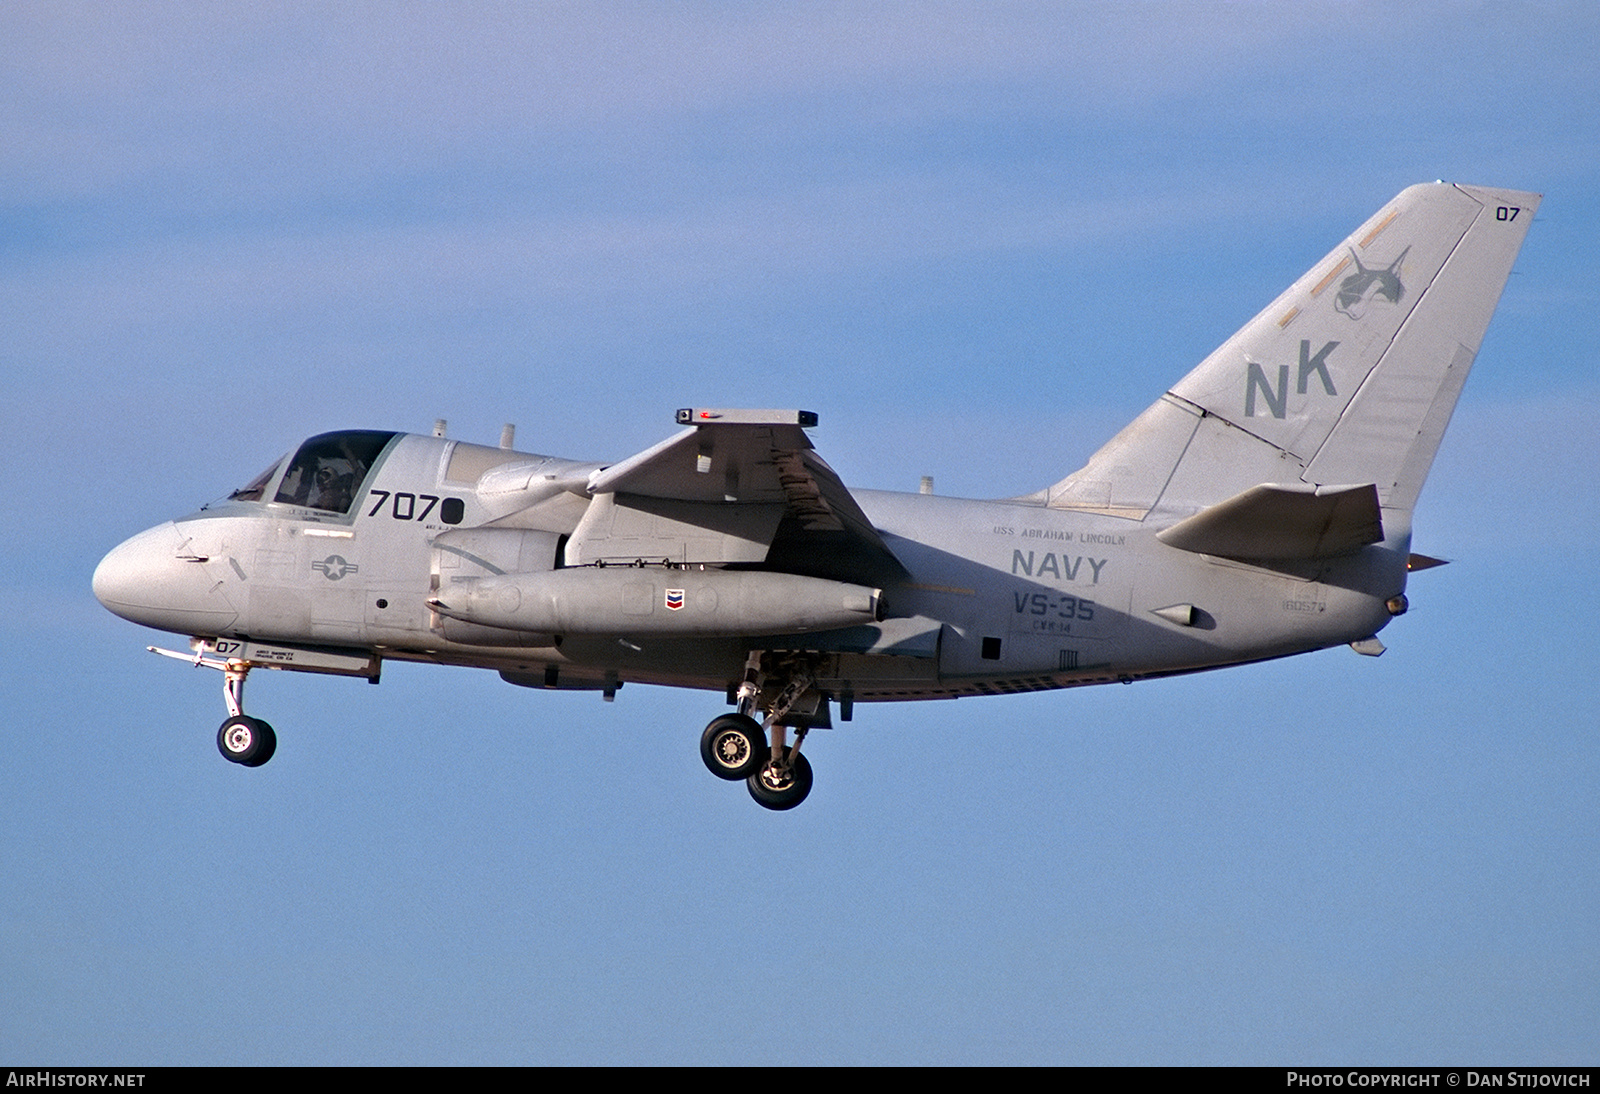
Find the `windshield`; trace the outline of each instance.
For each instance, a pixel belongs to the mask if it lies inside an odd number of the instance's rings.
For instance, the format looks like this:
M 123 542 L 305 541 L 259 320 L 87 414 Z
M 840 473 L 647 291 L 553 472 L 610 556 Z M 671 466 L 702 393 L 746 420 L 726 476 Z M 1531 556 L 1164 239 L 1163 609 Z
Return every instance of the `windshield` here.
M 261 501 L 267 485 L 288 457 L 282 456 L 245 486 L 228 495 L 228 500 L 243 501 Z
M 396 434 L 392 432 L 363 430 L 323 434 L 306 441 L 294 455 L 275 497 L 275 501 L 343 514 L 350 512 L 361 485 L 384 447 Z

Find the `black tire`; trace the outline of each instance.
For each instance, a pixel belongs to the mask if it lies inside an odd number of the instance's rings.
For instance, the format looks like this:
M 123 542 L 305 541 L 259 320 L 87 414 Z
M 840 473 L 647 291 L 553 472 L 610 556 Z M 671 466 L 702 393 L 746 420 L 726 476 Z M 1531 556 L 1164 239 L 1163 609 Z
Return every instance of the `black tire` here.
M 271 759 L 276 749 L 276 736 L 269 724 L 259 719 L 241 715 L 225 720 L 219 729 L 217 740 L 219 751 L 229 761 L 248 767 L 259 767 Z
M 274 756 L 277 745 L 276 734 L 272 727 L 264 721 L 257 720 L 259 725 L 261 740 L 256 756 L 244 766 L 253 767 L 262 766 Z
M 782 771 L 769 760 L 760 771 L 748 778 L 747 783 L 751 796 L 757 803 L 770 810 L 781 811 L 791 809 L 802 803 L 810 793 L 813 783 L 812 769 L 805 755 L 791 751 L 787 771 Z
M 706 728 L 702 736 L 701 754 L 708 771 L 720 778 L 731 781 L 747 779 L 756 773 L 771 756 L 762 727 L 753 718 L 738 714 L 726 714 L 714 719 Z

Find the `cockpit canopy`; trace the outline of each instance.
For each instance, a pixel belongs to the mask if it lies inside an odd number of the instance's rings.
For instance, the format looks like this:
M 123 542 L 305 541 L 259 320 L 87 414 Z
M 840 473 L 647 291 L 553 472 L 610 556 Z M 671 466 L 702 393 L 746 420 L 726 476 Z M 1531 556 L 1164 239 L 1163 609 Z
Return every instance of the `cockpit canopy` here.
M 232 501 L 263 501 L 282 470 L 273 501 L 343 515 L 348 514 L 361 493 L 361 487 L 385 447 L 398 434 L 392 431 L 348 430 L 319 435 L 304 442 L 293 456 L 279 460 L 245 486 L 229 495 Z

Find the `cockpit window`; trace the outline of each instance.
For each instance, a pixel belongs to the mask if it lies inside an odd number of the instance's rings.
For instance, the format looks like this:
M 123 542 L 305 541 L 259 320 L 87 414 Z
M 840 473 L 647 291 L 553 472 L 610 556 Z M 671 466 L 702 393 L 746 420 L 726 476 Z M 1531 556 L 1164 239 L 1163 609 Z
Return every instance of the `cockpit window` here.
M 305 442 L 295 454 L 275 497 L 275 501 L 343 514 L 350 511 L 362 483 L 383 448 L 397 434 L 384 431 L 344 431 L 320 435 Z
M 261 501 L 268 483 L 286 460 L 286 456 L 280 458 L 252 480 L 245 486 L 228 495 L 228 500 L 243 501 Z

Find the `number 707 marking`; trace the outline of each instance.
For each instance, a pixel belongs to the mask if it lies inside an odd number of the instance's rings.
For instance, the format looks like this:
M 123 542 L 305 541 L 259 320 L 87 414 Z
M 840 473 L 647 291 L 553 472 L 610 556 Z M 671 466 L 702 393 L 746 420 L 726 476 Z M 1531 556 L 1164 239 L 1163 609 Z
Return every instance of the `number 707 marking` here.
M 391 514 L 395 520 L 425 520 L 440 500 L 439 496 L 424 494 L 419 495 L 407 492 L 392 492 L 374 489 L 371 493 L 377 499 L 367 516 L 375 516 L 392 497 Z M 419 499 L 428 503 L 420 513 L 416 512 L 415 506 Z

